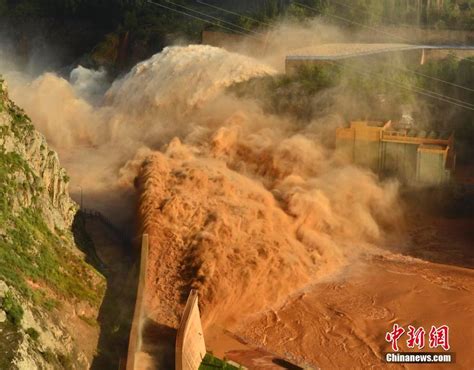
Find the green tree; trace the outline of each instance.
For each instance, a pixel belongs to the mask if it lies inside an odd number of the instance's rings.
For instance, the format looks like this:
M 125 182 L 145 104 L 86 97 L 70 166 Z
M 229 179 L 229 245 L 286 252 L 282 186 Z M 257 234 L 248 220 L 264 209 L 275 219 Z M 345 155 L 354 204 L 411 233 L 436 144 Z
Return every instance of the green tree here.
M 7 14 L 8 12 L 8 4 L 7 0 L 0 0 L 0 16 L 3 16 Z

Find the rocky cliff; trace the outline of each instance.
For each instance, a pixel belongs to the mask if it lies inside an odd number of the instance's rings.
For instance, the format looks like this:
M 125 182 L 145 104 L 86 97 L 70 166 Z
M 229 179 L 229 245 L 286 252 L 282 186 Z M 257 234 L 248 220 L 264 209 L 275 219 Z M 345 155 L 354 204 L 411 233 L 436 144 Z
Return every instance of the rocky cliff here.
M 37 132 L 25 113 L 8 98 L 5 83 L 0 79 L 0 369 L 81 369 L 89 367 L 97 343 L 98 329 L 96 318 L 105 287 L 104 278 L 85 261 L 85 257 L 78 247 L 79 237 L 71 232 L 77 207 L 68 194 L 68 176 L 60 165 L 57 154 L 49 148 L 44 137 Z
M 57 153 L 49 149 L 44 136 L 36 131 L 23 111 L 12 102 L 8 98 L 4 82 L 0 82 L 0 131 L 0 147 L 3 164 L 7 166 L 9 170 L 7 185 L 6 194 L 2 193 L 8 203 L 10 209 L 15 215 L 23 209 L 38 206 L 42 211 L 45 221 L 50 229 L 58 228 L 62 230 L 71 226 L 76 209 L 76 205 L 69 196 L 67 188 L 69 180 L 65 170 L 60 166 Z

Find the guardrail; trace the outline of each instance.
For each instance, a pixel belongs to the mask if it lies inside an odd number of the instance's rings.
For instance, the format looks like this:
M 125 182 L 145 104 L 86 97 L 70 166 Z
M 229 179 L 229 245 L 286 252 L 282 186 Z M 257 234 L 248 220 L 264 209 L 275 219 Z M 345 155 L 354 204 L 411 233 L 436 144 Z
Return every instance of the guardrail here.
M 140 259 L 139 273 L 137 293 L 134 314 L 130 334 L 129 344 L 127 357 L 126 370 L 134 370 L 136 366 L 136 355 L 139 351 L 142 345 L 141 328 L 143 316 L 144 300 L 144 292 L 146 281 L 146 275 L 148 260 L 149 239 L 147 234 L 143 234 L 140 253 L 141 254 Z
M 131 244 L 129 238 L 125 236 L 123 232 L 112 223 L 104 214 L 99 211 L 92 209 L 87 208 L 83 208 L 78 211 L 81 212 L 85 218 L 92 218 L 94 217 L 100 219 L 100 221 L 115 233 L 119 238 L 123 244 L 127 246 Z

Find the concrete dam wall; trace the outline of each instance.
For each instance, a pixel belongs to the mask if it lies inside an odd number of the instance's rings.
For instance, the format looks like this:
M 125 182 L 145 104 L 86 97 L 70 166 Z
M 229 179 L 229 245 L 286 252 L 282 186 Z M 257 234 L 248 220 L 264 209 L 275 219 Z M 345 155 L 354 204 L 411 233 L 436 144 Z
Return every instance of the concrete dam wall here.
M 128 352 L 126 370 L 134 370 L 138 368 L 137 359 L 137 353 L 140 352 L 142 344 L 142 322 L 144 318 L 144 297 L 148 259 L 148 235 L 144 234 L 142 237 L 139 277 L 135 307 L 134 315 L 130 335 Z
M 186 306 L 177 335 L 176 344 L 176 370 L 197 370 L 206 354 L 206 349 L 198 304 L 198 293 L 196 290 L 192 290 L 188 298 Z

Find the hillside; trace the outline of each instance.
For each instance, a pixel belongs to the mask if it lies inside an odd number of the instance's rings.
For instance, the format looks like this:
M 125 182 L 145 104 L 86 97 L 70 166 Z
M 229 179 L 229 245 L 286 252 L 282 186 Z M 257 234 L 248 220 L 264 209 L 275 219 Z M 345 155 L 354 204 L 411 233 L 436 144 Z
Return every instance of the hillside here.
M 239 34 L 252 33 L 256 30 L 281 22 L 285 23 L 297 21 L 303 23 L 310 18 L 317 17 L 324 23 L 336 25 L 352 34 L 365 30 L 361 37 L 379 42 L 405 42 L 407 38 L 423 44 L 429 35 L 429 43 L 472 43 L 472 36 L 474 7 L 471 0 L 441 0 L 433 1 L 411 0 L 402 1 L 386 0 L 352 0 L 348 1 L 306 0 L 295 1 L 283 0 L 240 1 L 232 0 L 208 0 L 200 2 L 188 0 L 164 1 L 156 0 L 154 5 L 147 1 L 128 1 L 116 0 L 104 1 L 82 0 L 56 1 L 24 0 L 12 1 L 0 0 L 0 42 L 8 45 L 26 67 L 32 67 L 29 59 L 36 58 L 40 62 L 33 67 L 40 69 L 46 66 L 56 68 L 79 63 L 91 67 L 103 65 L 116 72 L 125 71 L 141 60 L 146 59 L 171 44 L 187 42 L 199 43 L 202 30 L 210 29 Z M 374 34 L 373 27 L 384 30 Z
M 0 80 L 0 333 L 0 369 L 65 369 L 86 368 L 91 361 L 98 339 L 98 328 L 95 321 L 105 288 L 104 278 L 85 262 L 84 256 L 75 244 L 81 233 L 72 234 L 72 227 L 77 207 L 68 194 L 68 175 L 60 165 L 57 154 L 49 148 L 44 137 L 38 133 L 24 112 L 9 99 L 4 81 Z

